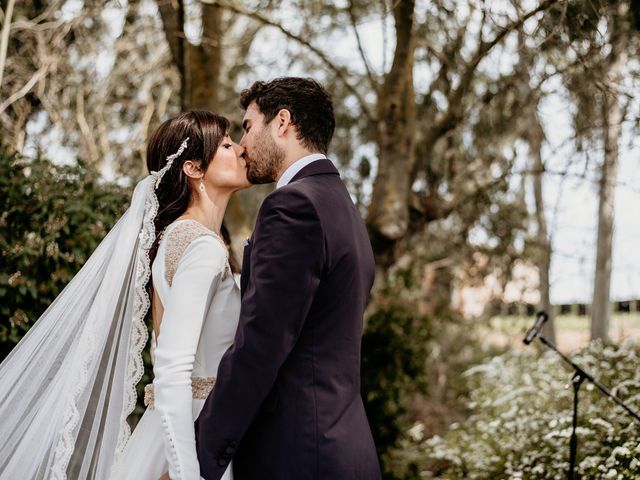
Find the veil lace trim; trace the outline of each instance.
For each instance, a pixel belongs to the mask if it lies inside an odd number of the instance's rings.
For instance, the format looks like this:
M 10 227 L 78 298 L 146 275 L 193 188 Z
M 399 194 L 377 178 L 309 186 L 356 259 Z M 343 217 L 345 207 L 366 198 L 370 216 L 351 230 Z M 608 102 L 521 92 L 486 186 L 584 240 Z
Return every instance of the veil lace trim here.
M 88 374 L 89 366 L 95 357 L 96 349 L 96 336 L 94 330 L 88 329 L 82 337 L 86 340 L 79 345 L 79 356 L 82 360 L 82 364 L 76 376 L 77 377 L 73 384 L 75 387 L 71 392 L 67 400 L 63 418 L 63 428 L 59 439 L 54 451 L 54 461 L 52 466 L 51 477 L 56 480 L 67 480 L 66 470 L 74 449 L 74 439 L 72 433 L 78 424 L 80 416 L 77 406 L 77 399 L 88 383 Z
M 151 172 L 152 181 L 149 182 L 149 190 L 146 195 L 144 215 L 138 243 L 136 256 L 134 310 L 131 322 L 131 334 L 127 362 L 123 404 L 115 456 L 116 463 L 122 454 L 131 435 L 131 430 L 126 420 L 133 411 L 137 402 L 136 386 L 143 376 L 144 368 L 142 353 L 148 338 L 148 333 L 145 323 L 145 318 L 150 306 L 150 299 L 146 289 L 151 273 L 149 251 L 155 239 L 155 227 L 154 222 L 159 206 L 158 199 L 155 193 L 165 173 L 171 168 L 173 161 L 181 155 L 187 146 L 189 138 L 186 138 L 176 153 L 167 157 L 167 163 L 159 172 Z M 80 358 L 81 365 L 73 380 L 74 387 L 66 398 L 61 430 L 55 447 L 50 479 L 59 480 L 67 480 L 66 470 L 75 449 L 74 432 L 78 425 L 80 416 L 78 408 L 78 400 L 82 392 L 88 387 L 90 366 L 94 361 L 98 352 L 96 333 L 97 326 L 89 319 L 86 327 L 82 333 L 82 339 L 75 358 Z
M 154 221 L 158 211 L 159 203 L 155 191 L 160 184 L 164 175 L 171 167 L 174 160 L 180 156 L 187 147 L 189 138 L 186 138 L 176 153 L 168 157 L 166 165 L 158 172 L 150 172 L 154 179 L 151 185 L 145 208 L 145 213 L 142 228 L 139 236 L 138 257 L 136 269 L 136 282 L 134 304 L 134 314 L 131 327 L 132 332 L 127 370 L 127 381 L 124 392 L 124 404 L 121 419 L 120 431 L 115 453 L 117 462 L 121 456 L 131 435 L 131 430 L 126 418 L 134 411 L 137 400 L 136 386 L 144 375 L 144 367 L 142 353 L 148 339 L 148 332 L 145 322 L 145 318 L 151 304 L 146 286 L 151 276 L 151 265 L 149 253 L 155 239 L 155 228 Z
M 155 192 L 155 184 L 160 182 L 156 180 L 151 185 L 151 192 L 147 199 L 142 229 L 139 235 L 138 256 L 136 267 L 135 282 L 134 311 L 131 328 L 131 335 L 125 388 L 123 409 L 120 421 L 120 427 L 116 450 L 116 461 L 120 458 L 131 435 L 131 430 L 126 418 L 133 412 L 137 399 L 137 393 L 135 387 L 142 377 L 144 372 L 142 353 L 148 338 L 148 332 L 144 320 L 150 306 L 150 299 L 145 287 L 150 277 L 150 261 L 149 252 L 155 237 L 155 230 L 154 219 L 157 213 L 159 204 Z

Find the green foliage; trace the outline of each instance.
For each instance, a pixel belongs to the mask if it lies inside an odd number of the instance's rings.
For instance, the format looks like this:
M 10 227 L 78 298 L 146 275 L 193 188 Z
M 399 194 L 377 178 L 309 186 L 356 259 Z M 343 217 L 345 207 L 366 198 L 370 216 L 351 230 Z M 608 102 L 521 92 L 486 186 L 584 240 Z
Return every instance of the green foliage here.
M 433 335 L 428 345 L 429 357 L 427 361 L 427 383 L 429 387 L 425 392 L 417 391 L 411 405 L 411 411 L 400 423 L 403 433 L 396 446 L 385 453 L 387 477 L 405 480 L 417 480 L 425 477 L 420 473 L 425 470 L 425 458 L 417 440 L 430 437 L 448 431 L 451 422 L 467 420 L 471 412 L 467 404 L 471 386 L 464 375 L 468 369 L 504 352 L 505 350 L 480 341 L 479 329 L 476 323 L 450 313 L 442 313 L 431 319 L 430 325 Z
M 573 391 L 569 386 L 572 373 L 552 351 L 540 355 L 529 350 L 509 352 L 465 372 L 471 394 L 470 408 L 475 412 L 468 420 L 453 425 L 446 435 L 406 445 L 415 457 L 422 457 L 422 478 L 438 478 L 501 479 L 512 478 L 537 479 L 565 479 L 568 471 L 568 444 L 571 430 Z M 578 472 L 581 478 L 637 479 L 640 472 L 640 428 L 624 411 L 587 381 L 582 387 L 579 415 Z M 640 407 L 640 344 L 629 342 L 619 345 L 593 342 L 573 355 L 574 359 L 637 411 Z
M 362 343 L 362 387 L 367 414 L 370 419 L 373 434 L 386 478 L 392 478 L 389 469 L 387 452 L 395 446 L 405 428 L 403 417 L 407 412 L 410 399 L 417 392 L 421 392 L 427 390 L 427 360 L 429 355 L 430 319 L 417 313 L 407 304 L 389 304 L 381 307 L 369 318 Z
M 129 189 L 100 181 L 97 173 L 80 162 L 76 165 L 55 165 L 44 159 L 26 160 L 0 151 L 0 186 L 2 209 L 0 220 L 0 359 L 4 358 L 34 323 L 80 268 L 124 211 L 130 196 Z

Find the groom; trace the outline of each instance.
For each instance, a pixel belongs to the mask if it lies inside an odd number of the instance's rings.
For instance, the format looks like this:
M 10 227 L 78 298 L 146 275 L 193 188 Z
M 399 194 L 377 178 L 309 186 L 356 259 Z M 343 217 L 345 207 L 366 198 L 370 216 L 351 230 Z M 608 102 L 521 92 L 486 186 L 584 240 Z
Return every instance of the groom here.
M 276 190 L 262 203 L 251 240 L 245 248 L 241 283 L 243 298 L 238 330 L 234 342 L 221 361 L 215 386 L 195 424 L 201 475 L 207 480 L 221 479 L 233 456 L 234 480 L 380 480 L 381 475 L 374 444 L 360 394 L 360 354 L 363 314 L 374 278 L 374 261 L 366 229 L 333 163 L 325 156 L 336 125 L 330 95 L 313 79 L 286 77 L 267 82 L 256 82 L 240 96 L 245 113 L 243 122 L 244 136 L 240 143 L 246 149 L 247 177 L 253 183 L 277 182 Z

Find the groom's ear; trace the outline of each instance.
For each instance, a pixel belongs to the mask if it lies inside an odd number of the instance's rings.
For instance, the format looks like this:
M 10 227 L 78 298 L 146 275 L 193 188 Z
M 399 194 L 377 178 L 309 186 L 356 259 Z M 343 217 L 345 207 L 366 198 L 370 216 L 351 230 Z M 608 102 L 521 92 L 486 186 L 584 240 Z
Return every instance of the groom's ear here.
M 292 125 L 291 118 L 291 114 L 289 110 L 285 109 L 280 109 L 273 121 L 277 122 L 278 135 L 283 136 Z

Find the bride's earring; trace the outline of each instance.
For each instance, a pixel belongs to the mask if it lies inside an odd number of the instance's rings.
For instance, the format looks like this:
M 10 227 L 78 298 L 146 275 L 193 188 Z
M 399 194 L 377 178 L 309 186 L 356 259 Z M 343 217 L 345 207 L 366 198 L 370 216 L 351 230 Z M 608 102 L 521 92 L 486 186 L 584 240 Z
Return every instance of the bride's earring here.
M 204 182 L 201 182 L 199 188 L 199 189 L 201 192 L 205 192 L 205 187 Z

